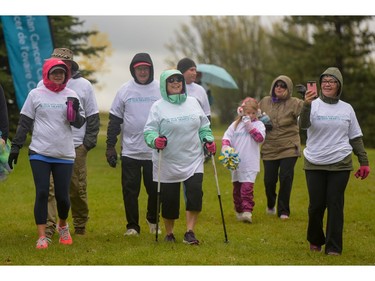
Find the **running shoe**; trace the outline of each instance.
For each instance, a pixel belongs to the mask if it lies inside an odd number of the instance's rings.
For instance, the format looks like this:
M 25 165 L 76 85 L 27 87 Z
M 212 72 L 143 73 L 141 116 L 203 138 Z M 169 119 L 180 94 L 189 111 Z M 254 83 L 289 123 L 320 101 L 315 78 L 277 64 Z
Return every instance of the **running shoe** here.
M 49 244 L 51 241 L 50 239 L 45 236 L 41 236 L 37 241 L 37 243 L 36 248 L 39 249 L 44 249 L 48 248 Z
M 57 229 L 58 230 L 60 238 L 59 239 L 59 243 L 62 244 L 67 245 L 71 245 L 73 243 L 72 238 L 70 234 L 69 228 L 68 224 L 64 226 L 60 227 L 59 225 Z
M 193 245 L 199 245 L 199 240 L 197 240 L 193 231 L 191 230 L 190 230 L 184 234 L 184 236 L 183 243 Z

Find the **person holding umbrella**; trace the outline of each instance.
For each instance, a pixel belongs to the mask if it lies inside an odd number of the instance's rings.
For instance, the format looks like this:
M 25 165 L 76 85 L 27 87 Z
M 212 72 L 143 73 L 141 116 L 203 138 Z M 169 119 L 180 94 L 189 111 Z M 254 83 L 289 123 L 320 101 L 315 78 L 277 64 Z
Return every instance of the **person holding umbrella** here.
M 198 220 L 198 216 L 202 209 L 203 192 L 202 188 L 204 165 L 204 147 L 211 155 L 216 153 L 216 147 L 210 126 L 210 122 L 197 100 L 187 93 L 184 76 L 177 70 L 165 70 L 160 77 L 160 90 L 162 98 L 152 105 L 144 130 L 144 138 L 148 146 L 154 149 L 152 157 L 154 181 L 160 181 L 161 201 L 161 206 L 166 232 L 165 241 L 175 242 L 174 227 L 175 220 L 179 218 L 180 200 L 180 184 L 184 182 L 186 201 L 186 231 L 184 235 L 183 242 L 187 244 L 198 245 L 200 241 L 195 237 L 194 228 Z M 159 167 L 159 156 L 161 160 Z
M 211 112 L 210 105 L 206 91 L 203 86 L 199 85 L 200 84 L 195 83 L 197 78 L 197 67 L 195 63 L 192 59 L 188 58 L 184 58 L 179 61 L 177 65 L 177 69 L 183 74 L 186 84 L 187 91 L 188 95 L 196 98 L 201 106 L 207 117 L 211 122 Z

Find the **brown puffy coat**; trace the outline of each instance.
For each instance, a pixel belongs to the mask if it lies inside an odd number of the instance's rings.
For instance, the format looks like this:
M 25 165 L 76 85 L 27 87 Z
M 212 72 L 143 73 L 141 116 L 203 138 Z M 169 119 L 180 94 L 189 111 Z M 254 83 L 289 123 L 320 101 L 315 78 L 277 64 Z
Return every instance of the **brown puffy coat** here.
M 264 97 L 259 104 L 261 111 L 266 113 L 270 117 L 273 128 L 266 133 L 266 137 L 261 149 L 261 158 L 264 160 L 274 160 L 291 157 L 297 157 L 301 156 L 301 144 L 297 119 L 301 111 L 303 104 L 303 100 L 293 97 L 292 98 L 293 86 L 292 80 L 288 76 L 281 75 L 272 82 L 269 96 Z M 285 99 L 276 100 L 273 91 L 275 83 L 281 80 L 287 84 L 288 93 Z

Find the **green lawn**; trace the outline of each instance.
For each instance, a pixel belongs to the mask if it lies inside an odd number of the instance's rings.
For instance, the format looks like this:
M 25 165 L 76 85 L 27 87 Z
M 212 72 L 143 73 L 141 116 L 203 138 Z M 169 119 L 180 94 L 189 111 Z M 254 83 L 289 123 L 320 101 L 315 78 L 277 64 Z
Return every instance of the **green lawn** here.
M 212 163 L 205 164 L 203 209 L 196 230 L 197 237 L 201 242 L 200 246 L 189 246 L 181 243 L 185 229 L 185 215 L 182 208 L 180 219 L 176 221 L 175 234 L 178 242 L 174 244 L 163 243 L 164 233 L 159 238 L 159 242 L 155 242 L 155 236 L 149 233 L 145 219 L 146 200 L 144 187 L 140 197 L 141 236 L 137 237 L 123 237 L 126 227 L 120 180 L 121 172 L 119 165 L 116 169 L 108 167 L 105 157 L 106 118 L 102 118 L 102 129 L 99 137 L 98 146 L 89 153 L 88 162 L 88 190 L 90 213 L 87 235 L 83 237 L 73 236 L 74 245 L 64 246 L 59 244 L 57 235 L 53 237 L 53 242 L 47 250 L 35 250 L 37 235 L 33 215 L 35 189 L 25 146 L 22 150 L 15 169 L 6 181 L 0 183 L 1 210 L 0 215 L 0 264 L 5 266 L 20 265 L 204 265 L 245 265 L 249 266 L 262 265 L 366 265 L 373 269 L 375 264 L 375 220 L 373 214 L 373 208 L 375 200 L 374 171 L 364 182 L 352 176 L 346 191 L 344 237 L 344 248 L 342 256 L 337 257 L 327 256 L 322 253 L 313 253 L 309 251 L 306 236 L 308 198 L 301 158 L 297 162 L 294 185 L 291 198 L 291 216 L 288 222 L 265 214 L 266 202 L 263 181 L 263 172 L 259 173 L 255 188 L 255 206 L 252 224 L 246 224 L 236 221 L 232 199 L 232 189 L 230 173 L 216 160 L 225 220 L 229 243 L 224 243 L 224 234 Z M 219 149 L 224 127 L 213 127 Z M 368 149 L 369 158 L 374 160 L 375 150 Z M 214 273 L 218 275 L 222 267 L 215 267 Z M 157 277 L 163 278 L 160 273 Z

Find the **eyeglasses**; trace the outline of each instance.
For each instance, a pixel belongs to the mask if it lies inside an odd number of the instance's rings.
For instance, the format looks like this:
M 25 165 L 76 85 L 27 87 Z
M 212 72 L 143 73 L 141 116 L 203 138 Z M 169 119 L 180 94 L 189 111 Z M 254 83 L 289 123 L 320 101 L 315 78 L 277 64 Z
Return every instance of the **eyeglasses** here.
M 179 76 L 174 76 L 176 77 L 171 77 L 167 78 L 167 82 L 170 83 L 178 82 L 178 83 L 183 81 L 183 77 Z
M 325 84 L 332 85 L 337 84 L 337 81 L 335 80 L 323 80 L 322 79 L 321 84 Z
M 283 89 L 286 89 L 287 87 L 286 83 L 281 81 L 282 82 L 278 82 L 275 84 L 275 88 L 279 87 Z

